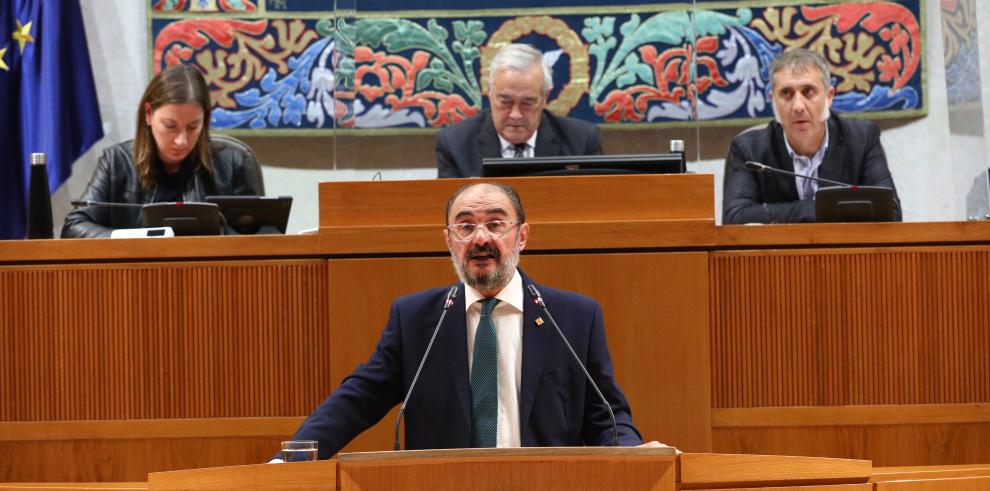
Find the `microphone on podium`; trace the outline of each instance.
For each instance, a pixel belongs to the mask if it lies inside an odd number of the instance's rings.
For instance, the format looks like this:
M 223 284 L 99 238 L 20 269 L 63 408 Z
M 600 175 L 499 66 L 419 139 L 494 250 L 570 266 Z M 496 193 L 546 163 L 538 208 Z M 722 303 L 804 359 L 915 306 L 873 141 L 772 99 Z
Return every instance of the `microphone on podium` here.
M 71 200 L 70 202 L 73 207 L 110 207 L 133 208 L 141 208 L 145 205 L 137 203 L 123 203 L 109 202 L 86 200 Z
M 410 398 L 422 369 L 427 359 L 440 328 L 450 308 L 453 304 L 458 294 L 459 287 L 456 284 L 449 289 L 442 308 L 442 312 L 412 380 L 410 386 L 400 407 L 395 424 L 394 439 L 394 450 L 401 450 L 400 445 L 400 423 L 408 402 Z
M 802 175 L 768 166 L 754 161 L 746 161 L 743 166 L 754 173 L 766 172 L 811 180 L 832 186 L 818 189 L 815 193 L 815 221 L 822 222 L 899 221 L 901 216 L 900 205 L 892 188 L 883 186 L 859 186 L 824 178 Z M 764 204 L 769 215 L 769 208 Z
M 858 186 L 844 183 L 824 178 L 798 174 L 793 172 L 775 168 L 755 161 L 746 161 L 743 166 L 748 170 L 759 173 L 763 172 L 767 172 L 812 180 L 818 182 L 836 186 L 856 189 Z
M 607 410 L 611 419 L 613 432 L 613 446 L 618 446 L 617 423 L 611 406 L 604 396 L 586 368 L 566 338 L 550 312 L 536 286 L 532 284 L 527 286 L 528 292 L 536 305 L 542 308 L 561 339 L 584 374 L 589 383 Z

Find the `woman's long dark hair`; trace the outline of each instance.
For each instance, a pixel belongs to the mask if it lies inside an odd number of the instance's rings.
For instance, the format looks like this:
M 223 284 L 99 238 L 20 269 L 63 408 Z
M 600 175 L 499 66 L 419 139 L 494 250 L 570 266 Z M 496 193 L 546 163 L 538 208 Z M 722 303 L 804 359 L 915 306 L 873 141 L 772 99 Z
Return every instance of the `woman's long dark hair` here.
M 213 171 L 210 148 L 209 125 L 211 109 L 209 90 L 204 77 L 197 68 L 187 65 L 178 64 L 159 72 L 149 83 L 138 106 L 137 115 L 136 134 L 134 142 L 134 161 L 142 188 L 149 190 L 156 184 L 152 166 L 157 156 L 157 146 L 150 127 L 146 121 L 146 106 L 150 106 L 153 111 L 165 104 L 183 104 L 190 103 L 199 105 L 203 109 L 204 121 L 197 141 L 188 158 L 193 160 L 195 170 L 201 168 L 211 175 Z

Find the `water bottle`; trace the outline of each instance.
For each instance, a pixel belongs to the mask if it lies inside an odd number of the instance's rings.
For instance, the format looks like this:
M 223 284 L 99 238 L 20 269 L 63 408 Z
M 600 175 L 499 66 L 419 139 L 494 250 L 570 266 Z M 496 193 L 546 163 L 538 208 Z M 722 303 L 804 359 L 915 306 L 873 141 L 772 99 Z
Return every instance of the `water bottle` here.
M 47 159 L 45 153 L 32 153 L 30 157 L 30 175 L 29 196 L 27 220 L 28 239 L 53 239 L 53 223 L 51 201 L 46 163 Z

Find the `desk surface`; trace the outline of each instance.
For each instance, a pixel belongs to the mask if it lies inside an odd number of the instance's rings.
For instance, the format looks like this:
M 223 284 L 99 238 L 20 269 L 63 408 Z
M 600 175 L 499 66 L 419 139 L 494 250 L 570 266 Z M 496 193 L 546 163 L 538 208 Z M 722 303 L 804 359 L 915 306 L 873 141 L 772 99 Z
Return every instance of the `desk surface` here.
M 583 222 L 567 223 L 533 222 L 529 251 L 598 251 L 725 250 L 777 248 L 906 246 L 990 244 L 990 222 L 935 222 L 729 226 L 714 226 L 708 221 L 676 221 L 649 220 L 626 222 Z M 163 239 L 93 239 L 0 241 L 0 265 L 73 263 L 157 260 L 193 260 L 311 258 L 317 257 L 401 254 L 405 253 L 446 255 L 439 226 L 385 227 L 334 227 L 321 229 L 320 234 L 299 236 L 180 237 Z

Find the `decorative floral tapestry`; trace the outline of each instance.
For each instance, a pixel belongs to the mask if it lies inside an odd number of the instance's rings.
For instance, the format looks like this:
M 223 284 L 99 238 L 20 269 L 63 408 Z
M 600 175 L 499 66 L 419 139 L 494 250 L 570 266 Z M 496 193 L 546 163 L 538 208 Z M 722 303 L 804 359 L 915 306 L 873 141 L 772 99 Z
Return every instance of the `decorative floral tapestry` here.
M 476 4 L 477 10 L 463 10 L 464 3 L 445 0 L 351 1 L 347 10 L 333 0 L 151 0 L 152 67 L 156 71 L 178 62 L 200 65 L 210 83 L 215 109 L 212 123 L 215 128 L 257 131 L 432 128 L 453 124 L 480 111 L 486 103 L 487 64 L 499 46 L 512 42 L 531 43 L 543 51 L 555 77 L 548 107 L 557 113 L 605 124 L 738 124 L 773 115 L 768 99 L 769 62 L 785 49 L 804 46 L 826 55 L 836 91 L 833 109 L 845 113 L 869 113 L 870 117 L 923 115 L 926 111 L 923 70 L 922 0 L 863 2 L 796 2 L 785 0 L 695 3 L 631 0 L 604 5 L 586 0 L 528 2 L 517 0 Z

